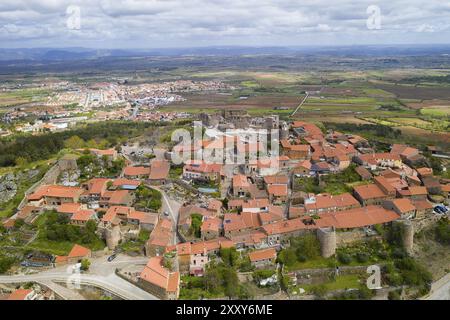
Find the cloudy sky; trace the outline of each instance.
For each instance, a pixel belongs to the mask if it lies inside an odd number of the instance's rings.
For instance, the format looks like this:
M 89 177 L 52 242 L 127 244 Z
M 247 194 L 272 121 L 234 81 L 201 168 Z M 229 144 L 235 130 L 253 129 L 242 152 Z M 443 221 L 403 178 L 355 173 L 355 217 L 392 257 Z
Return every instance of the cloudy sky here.
M 61 47 L 77 46 L 99 48 L 139 48 L 192 47 L 226 45 L 261 46 L 345 45 L 360 44 L 419 44 L 450 43 L 450 0 L 257 0 L 0 0 L 0 48 Z

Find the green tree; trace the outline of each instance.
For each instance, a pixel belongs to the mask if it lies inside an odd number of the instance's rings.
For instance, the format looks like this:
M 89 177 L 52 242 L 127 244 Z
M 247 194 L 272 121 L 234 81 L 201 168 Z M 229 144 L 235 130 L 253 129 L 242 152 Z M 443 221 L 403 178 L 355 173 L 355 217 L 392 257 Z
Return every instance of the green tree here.
M 0 256 L 0 274 L 2 274 L 6 272 L 11 268 L 15 261 L 15 259 L 11 257 L 4 257 Z
M 436 239 L 439 242 L 446 245 L 450 245 L 450 223 L 449 218 L 445 217 L 443 218 L 442 218 L 438 221 L 434 230 L 435 231 Z
M 297 257 L 296 253 L 294 249 L 288 248 L 290 249 L 286 249 L 282 250 L 278 256 L 278 261 L 287 266 L 292 266 L 296 263 L 297 259 Z
M 85 271 L 89 270 L 91 263 L 88 259 L 82 259 L 81 262 L 81 270 Z
M 64 143 L 65 147 L 71 149 L 79 149 L 83 148 L 85 143 L 84 140 L 79 137 L 75 135 L 67 139 Z
M 236 266 L 239 259 L 239 255 L 235 247 L 230 247 L 232 248 L 221 248 L 219 253 L 221 258 L 223 262 L 226 266 L 232 267 Z
M 190 233 L 196 237 L 199 238 L 201 237 L 201 228 L 203 216 L 200 214 L 195 213 L 191 215 L 191 220 Z
M 296 238 L 291 239 L 291 245 L 296 251 L 297 258 L 304 257 L 308 259 L 313 259 L 320 256 L 320 244 L 316 236 L 312 234 L 308 234 L 303 236 Z
M 15 160 L 15 162 L 16 166 L 20 167 L 24 167 L 28 162 L 26 158 L 24 157 L 17 157 Z
M 25 223 L 23 219 L 16 219 L 14 222 L 14 229 L 20 229 Z

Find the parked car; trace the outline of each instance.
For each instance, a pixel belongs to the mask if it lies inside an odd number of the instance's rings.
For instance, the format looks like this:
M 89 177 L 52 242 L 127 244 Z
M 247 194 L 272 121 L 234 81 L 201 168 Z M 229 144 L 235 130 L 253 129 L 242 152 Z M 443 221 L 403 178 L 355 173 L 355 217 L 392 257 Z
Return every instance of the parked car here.
M 117 256 L 118 255 L 114 254 L 110 256 L 109 256 L 107 260 L 109 262 L 113 261 Z
M 447 212 L 440 206 L 436 206 L 435 208 L 434 206 L 434 211 L 439 214 L 443 214 Z
M 164 216 L 169 216 L 169 212 L 167 211 L 165 211 L 163 212 Z

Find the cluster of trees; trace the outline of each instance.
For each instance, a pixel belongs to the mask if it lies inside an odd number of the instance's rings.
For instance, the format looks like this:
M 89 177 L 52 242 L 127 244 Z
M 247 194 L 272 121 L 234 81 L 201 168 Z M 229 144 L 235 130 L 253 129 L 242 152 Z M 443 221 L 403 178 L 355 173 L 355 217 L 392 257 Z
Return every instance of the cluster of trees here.
M 136 204 L 138 207 L 145 208 L 155 211 L 158 211 L 162 206 L 162 194 L 158 191 L 147 187 L 143 184 L 142 184 L 137 188 L 136 193 Z
M 0 256 L 0 274 L 2 274 L 9 270 L 14 263 L 15 263 L 15 259 L 11 257 L 4 256 Z
M 408 285 L 419 289 L 420 296 L 426 294 L 430 289 L 432 281 L 432 276 L 430 272 L 411 257 L 409 257 L 404 253 L 397 251 L 395 255 L 394 263 L 386 264 L 383 268 L 383 272 L 384 278 L 387 283 L 392 286 Z
M 432 276 L 428 270 L 408 255 L 404 249 L 402 242 L 403 235 L 405 231 L 403 225 L 399 224 L 393 224 L 387 228 L 385 235 L 391 247 L 391 251 L 390 258 L 392 259 L 393 263 L 386 264 L 384 268 L 385 279 L 388 284 L 393 286 L 406 285 L 412 286 L 418 288 L 421 295 L 425 294 L 429 291 L 432 281 Z
M 86 180 L 91 178 L 100 176 L 113 177 L 119 176 L 122 170 L 125 165 L 125 160 L 119 157 L 118 159 L 111 161 L 105 156 L 101 158 L 91 154 L 87 150 L 84 154 L 77 159 L 77 165 L 80 170 L 80 179 Z
M 84 227 L 81 227 L 69 224 L 69 220 L 67 216 L 61 215 L 53 211 L 45 213 L 45 221 L 40 230 L 40 236 L 50 241 L 68 241 L 88 245 L 100 241 L 95 232 L 97 227 L 95 221 L 89 220 Z
M 423 82 L 445 83 L 450 83 L 450 75 L 446 75 L 444 76 L 430 76 L 414 77 L 402 79 L 401 82 L 404 83 L 416 84 Z
M 441 243 L 445 245 L 450 245 L 450 222 L 448 218 L 447 217 L 443 217 L 438 221 L 434 230 L 435 232 L 436 240 Z
M 221 259 L 221 262 L 211 261 L 207 267 L 203 277 L 190 277 L 189 281 L 186 281 L 186 286 L 182 290 L 182 295 L 191 298 L 217 297 L 226 296 L 231 298 L 248 299 L 252 298 L 253 294 L 249 289 L 249 288 L 239 282 L 237 271 L 242 265 L 247 263 L 246 260 L 242 261 L 235 247 L 230 248 L 225 248 L 221 249 L 219 255 Z
M 47 159 L 54 155 L 66 146 L 77 147 L 80 145 L 84 147 L 86 141 L 91 141 L 96 140 L 103 141 L 104 147 L 111 147 L 130 138 L 141 134 L 143 130 L 152 126 L 157 126 L 160 124 L 148 123 L 124 122 L 103 122 L 86 125 L 77 129 L 34 136 L 26 135 L 22 135 L 11 138 L 0 139 L 0 167 L 15 166 L 17 160 L 30 162 L 34 161 Z M 79 138 L 71 138 L 75 136 Z
M 353 189 L 345 184 L 362 180 L 355 170 L 356 166 L 355 164 L 351 164 L 350 166 L 339 173 L 322 176 L 308 177 L 300 177 L 295 179 L 295 189 L 299 189 L 308 193 L 313 193 L 317 194 L 326 192 L 333 194 L 341 194 L 345 192 L 349 192 Z
M 401 130 L 397 129 L 387 126 L 379 124 L 365 124 L 343 123 L 323 123 L 327 128 L 339 131 L 350 132 L 370 133 L 376 136 L 388 138 L 397 138 L 401 136 Z
M 364 264 L 371 260 L 375 261 L 384 260 L 388 258 L 389 254 L 387 250 L 388 246 L 383 242 L 376 240 L 365 242 L 360 242 L 355 245 L 349 246 L 343 248 L 339 248 L 337 252 L 337 259 L 340 263 L 345 265 L 349 264 L 354 261 L 356 261 L 361 264 Z
M 195 213 L 191 215 L 191 219 L 190 234 L 195 236 L 196 238 L 200 238 L 201 236 L 201 232 L 202 218 L 203 218 L 201 214 L 197 214 Z
M 308 234 L 303 236 L 295 238 L 290 238 L 290 247 L 286 249 L 282 250 L 278 256 L 278 261 L 283 264 L 287 266 L 292 266 L 299 262 L 304 262 L 308 260 L 312 260 L 320 256 L 320 244 L 318 240 L 314 234 Z

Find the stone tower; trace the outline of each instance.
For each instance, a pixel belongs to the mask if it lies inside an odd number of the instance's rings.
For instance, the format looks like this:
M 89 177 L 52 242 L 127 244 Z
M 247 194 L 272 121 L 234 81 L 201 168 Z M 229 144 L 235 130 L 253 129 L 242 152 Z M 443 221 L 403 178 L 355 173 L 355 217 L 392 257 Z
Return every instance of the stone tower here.
M 329 228 L 319 228 L 317 231 L 317 236 L 320 242 L 321 246 L 321 254 L 325 259 L 334 255 L 336 251 L 336 232 L 333 226 Z
M 119 225 L 115 224 L 105 229 L 105 238 L 108 249 L 112 250 L 116 248 L 119 243 L 121 239 L 120 229 Z
M 409 220 L 399 220 L 398 223 L 400 223 L 403 229 L 402 238 L 402 243 L 406 252 L 409 254 L 411 254 L 413 250 L 414 238 L 414 227 L 411 221 Z

